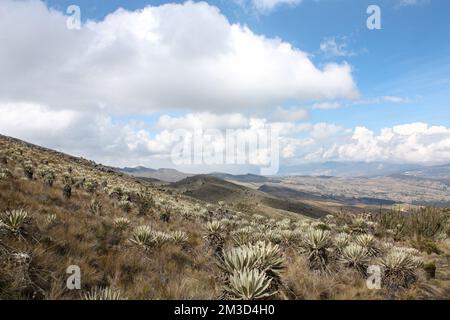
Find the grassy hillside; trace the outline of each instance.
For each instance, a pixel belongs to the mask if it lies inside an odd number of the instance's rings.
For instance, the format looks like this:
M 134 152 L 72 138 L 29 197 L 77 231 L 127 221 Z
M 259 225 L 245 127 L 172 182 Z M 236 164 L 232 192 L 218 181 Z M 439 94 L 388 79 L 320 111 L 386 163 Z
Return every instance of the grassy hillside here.
M 223 202 L 239 211 L 262 212 L 267 212 L 281 210 L 314 218 L 318 218 L 326 216 L 329 212 L 317 207 L 312 206 L 295 200 L 274 197 L 267 193 L 249 188 L 244 186 L 235 184 L 209 175 L 197 175 L 199 176 L 190 177 L 176 183 L 172 184 L 175 189 L 188 196 L 211 203 Z
M 0 299 L 235 299 L 316 299 L 449 298 L 449 260 L 450 254 L 448 211 L 429 209 L 407 213 L 393 212 L 380 216 L 343 213 L 317 220 L 298 215 L 271 214 L 250 203 L 242 210 L 237 210 L 233 201 L 218 204 L 211 200 L 211 195 L 223 195 L 224 185 L 206 184 L 207 189 L 197 188 L 209 196 L 196 199 L 180 194 L 179 190 L 156 185 L 116 172 L 110 168 L 5 137 L 0 136 Z M 366 285 L 367 267 L 371 263 L 385 267 L 381 290 L 369 290 Z M 78 265 L 81 271 L 81 290 L 66 289 L 67 266 Z M 234 200 L 235 189 L 233 185 L 229 198 Z

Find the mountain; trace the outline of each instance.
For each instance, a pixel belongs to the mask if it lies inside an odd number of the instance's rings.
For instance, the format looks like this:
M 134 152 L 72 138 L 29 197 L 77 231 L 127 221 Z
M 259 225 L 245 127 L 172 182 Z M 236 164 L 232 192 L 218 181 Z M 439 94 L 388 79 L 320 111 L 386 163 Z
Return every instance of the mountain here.
M 258 190 L 262 191 L 268 194 L 275 196 L 279 198 L 302 200 L 325 201 L 329 200 L 338 202 L 342 204 L 349 205 L 365 205 L 380 206 L 378 205 L 388 206 L 396 204 L 397 202 L 392 200 L 386 199 L 375 198 L 367 197 L 350 197 L 330 195 L 316 195 L 286 187 L 279 186 L 275 185 L 271 185 L 263 184 Z
M 443 180 L 450 181 L 450 164 L 443 164 L 445 165 L 428 166 L 409 170 L 398 173 L 401 175 L 426 179 Z
M 285 176 L 295 175 L 328 176 L 336 176 L 341 177 L 345 176 L 350 177 L 368 177 L 383 176 L 411 170 L 419 170 L 424 167 L 420 165 L 410 164 L 399 164 L 383 162 L 338 162 L 330 161 L 332 162 L 316 163 L 311 163 L 293 166 L 287 166 L 281 167 L 278 175 Z
M 237 175 L 230 174 L 217 172 L 214 172 L 207 175 L 211 176 L 224 180 L 234 181 L 248 183 L 262 183 L 266 182 L 271 181 L 271 179 L 267 177 L 253 174 Z
M 148 178 L 160 180 L 166 182 L 176 182 L 186 178 L 193 175 L 184 173 L 174 169 L 163 168 L 159 169 L 154 169 L 148 168 L 141 166 L 130 168 L 126 167 L 118 170 L 135 177 Z
M 322 217 L 328 214 L 329 212 L 319 207 L 303 203 L 300 201 L 281 198 L 268 194 L 262 191 L 252 189 L 245 186 L 236 184 L 210 175 L 196 175 L 174 183 L 170 185 L 173 188 L 185 195 L 196 199 L 211 203 L 225 202 L 227 204 L 234 207 L 238 210 L 243 210 L 246 208 L 259 208 L 266 212 L 281 210 L 288 212 L 300 214 L 315 218 Z

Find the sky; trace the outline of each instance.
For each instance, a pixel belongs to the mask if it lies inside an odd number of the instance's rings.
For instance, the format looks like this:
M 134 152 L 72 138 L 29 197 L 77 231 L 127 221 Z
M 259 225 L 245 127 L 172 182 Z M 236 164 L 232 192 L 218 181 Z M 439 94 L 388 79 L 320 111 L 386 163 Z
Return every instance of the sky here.
M 210 155 L 224 150 L 227 142 L 226 132 L 233 131 L 244 141 L 269 129 L 277 134 L 277 166 L 293 166 L 305 163 L 333 161 L 353 161 L 434 164 L 450 162 L 450 4 L 447 0 L 225 0 L 208 1 L 30 0 L 0 0 L 0 133 L 114 166 L 172 167 L 191 172 L 227 171 L 233 173 L 251 172 L 273 160 L 273 145 L 261 146 L 256 154 L 231 165 Z M 199 129 L 203 130 L 203 149 L 193 148 L 191 162 L 176 162 L 173 151 L 180 149 L 180 141 L 192 141 Z M 381 29 L 368 29 L 368 5 L 377 5 L 380 11 Z M 66 11 L 71 4 L 79 7 L 81 21 L 78 29 L 73 11 Z M 192 161 L 197 152 L 202 154 L 201 161 Z

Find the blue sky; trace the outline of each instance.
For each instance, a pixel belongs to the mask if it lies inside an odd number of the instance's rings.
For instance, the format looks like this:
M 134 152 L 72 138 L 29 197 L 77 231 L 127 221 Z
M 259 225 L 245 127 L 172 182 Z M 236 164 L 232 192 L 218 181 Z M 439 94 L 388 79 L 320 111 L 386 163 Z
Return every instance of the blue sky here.
M 280 165 L 291 166 L 308 162 L 339 161 L 382 161 L 400 163 L 450 163 L 450 2 L 446 0 L 214 0 L 202 2 L 132 0 L 5 0 L 0 2 L 0 37 L 5 44 L 0 49 L 0 110 L 4 116 L 0 120 L 1 133 L 115 166 L 175 167 L 169 158 L 177 142 L 176 130 L 204 126 L 211 130 L 242 129 L 245 135 L 270 126 L 280 131 Z M 381 30 L 369 30 L 366 25 L 368 6 L 374 4 L 381 8 Z M 70 18 L 66 11 L 69 5 L 80 6 L 82 22 L 79 29 L 69 28 L 66 23 Z M 228 171 L 219 166 L 199 171 Z M 212 145 L 224 145 L 219 138 Z M 249 170 L 245 165 L 239 172 Z
M 231 22 L 248 25 L 255 33 L 271 37 L 277 37 L 312 55 L 312 60 L 319 65 L 331 61 L 347 61 L 354 69 L 354 76 L 361 94 L 361 100 L 375 100 L 382 96 L 396 96 L 406 99 L 403 103 L 382 102 L 362 103 L 342 102 L 345 106 L 335 110 L 315 110 L 311 115 L 313 121 L 318 122 L 322 121 L 331 122 L 347 127 L 351 127 L 363 124 L 374 130 L 402 123 L 421 121 L 437 125 L 450 126 L 450 2 L 445 0 L 419 1 L 415 4 L 400 6 L 401 1 L 391 0 L 370 1 L 360 0 L 324 0 L 320 1 L 306 0 L 297 5 L 280 5 L 270 12 L 258 13 L 248 5 L 244 8 L 232 1 L 216 0 L 206 2 L 218 7 Z M 90 0 L 46 0 L 50 6 L 62 11 L 71 4 L 78 4 L 82 10 L 82 19 L 100 20 L 110 13 L 120 8 L 135 10 L 149 5 L 156 6 L 169 2 L 140 0 L 129 1 L 111 0 L 94 1 Z M 334 39 L 339 43 L 345 43 L 350 55 L 338 56 L 326 56 L 320 50 L 320 45 L 324 39 Z M 382 11 L 382 30 L 368 30 L 366 26 L 366 10 L 369 4 L 378 4 Z M 150 118 L 150 122 L 158 118 L 156 114 Z M 292 102 L 286 100 L 285 105 L 289 107 Z M 181 4 L 185 1 L 169 1 Z M 375 105 L 369 109 L 366 104 Z

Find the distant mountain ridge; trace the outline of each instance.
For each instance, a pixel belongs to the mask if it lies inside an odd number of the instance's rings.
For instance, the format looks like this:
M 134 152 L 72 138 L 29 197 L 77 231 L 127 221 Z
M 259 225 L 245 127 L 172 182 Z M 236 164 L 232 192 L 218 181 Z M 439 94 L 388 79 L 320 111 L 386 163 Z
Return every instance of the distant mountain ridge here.
M 184 179 L 188 177 L 192 176 L 192 174 L 183 173 L 175 169 L 164 168 L 158 169 L 147 168 L 142 166 L 132 168 L 126 167 L 118 170 L 121 172 L 131 175 L 135 177 L 150 178 L 160 180 L 166 182 L 176 182 Z
M 425 167 L 418 164 L 399 164 L 383 162 L 341 162 L 329 161 L 331 162 L 317 163 L 312 163 L 293 166 L 282 167 L 278 175 L 285 176 L 303 175 L 314 176 L 359 177 L 367 177 L 384 176 L 403 172 L 411 170 L 419 170 Z
M 450 181 L 450 164 L 427 166 L 416 164 L 399 164 L 380 162 L 325 162 L 323 163 L 314 163 L 280 168 L 278 175 L 269 177 L 252 174 L 240 174 L 236 175 L 228 173 L 218 172 L 207 173 L 209 175 L 224 180 L 246 183 L 263 183 L 276 180 L 280 177 L 293 176 L 351 177 L 368 177 L 391 176 L 408 178 L 410 177 L 439 180 L 444 181 Z M 154 169 L 141 166 L 131 168 L 127 167 L 118 170 L 136 177 L 152 178 L 167 182 L 176 182 L 195 175 L 179 171 L 175 169 Z

